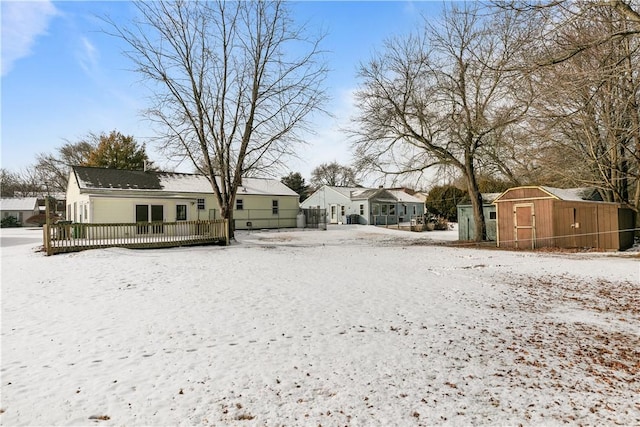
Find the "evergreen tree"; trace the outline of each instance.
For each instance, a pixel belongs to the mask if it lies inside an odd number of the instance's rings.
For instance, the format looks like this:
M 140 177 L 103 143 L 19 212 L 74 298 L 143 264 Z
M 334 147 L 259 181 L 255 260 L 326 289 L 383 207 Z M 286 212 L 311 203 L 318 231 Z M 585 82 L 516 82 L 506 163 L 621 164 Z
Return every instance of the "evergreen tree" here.
M 449 185 L 433 187 L 429 192 L 425 202 L 425 205 L 429 213 L 448 219 L 447 221 L 457 222 L 457 205 L 464 202 L 470 203 L 468 193 L 454 186 Z
M 309 195 L 310 188 L 305 182 L 305 180 L 299 172 L 292 172 L 286 176 L 281 178 L 281 182 L 294 191 L 299 194 L 300 198 L 300 202 L 304 201 Z

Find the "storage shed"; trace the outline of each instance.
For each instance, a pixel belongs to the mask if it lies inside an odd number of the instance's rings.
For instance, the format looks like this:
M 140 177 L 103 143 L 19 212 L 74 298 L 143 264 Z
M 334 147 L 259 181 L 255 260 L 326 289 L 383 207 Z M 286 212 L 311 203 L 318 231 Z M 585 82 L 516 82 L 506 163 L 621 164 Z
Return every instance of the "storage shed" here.
M 469 203 L 457 205 L 458 231 L 458 239 L 462 241 L 471 240 L 475 239 L 475 226 L 473 206 Z M 496 241 L 497 237 L 497 222 L 496 207 L 492 203 L 494 199 L 500 195 L 500 193 L 482 193 L 483 205 L 483 210 L 486 228 L 486 241 Z
M 497 211 L 497 246 L 505 248 L 533 249 L 543 247 L 582 248 L 596 248 L 604 250 L 623 250 L 633 246 L 633 231 L 623 231 L 633 229 L 634 217 L 633 212 L 617 203 L 602 202 L 597 192 L 592 189 L 560 189 L 542 186 L 526 186 L 508 189 L 494 200 Z

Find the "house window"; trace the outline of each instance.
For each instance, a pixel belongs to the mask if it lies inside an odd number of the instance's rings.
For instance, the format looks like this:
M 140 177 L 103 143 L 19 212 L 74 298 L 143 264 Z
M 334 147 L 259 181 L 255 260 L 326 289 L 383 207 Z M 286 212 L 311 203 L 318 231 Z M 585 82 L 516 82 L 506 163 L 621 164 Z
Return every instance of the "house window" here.
M 273 215 L 277 215 L 279 211 L 279 209 L 278 200 L 272 200 L 272 213 Z
M 360 204 L 359 207 L 359 211 L 360 215 L 364 215 L 364 204 Z
M 489 212 L 489 219 L 492 220 L 496 220 L 497 216 L 497 212 L 493 211 L 491 212 Z
M 237 199 L 236 202 L 236 210 L 243 210 L 243 199 Z
M 204 210 L 205 208 L 205 200 L 204 198 L 201 198 L 197 199 L 197 209 L 200 210 Z
M 187 206 L 185 205 L 176 205 L 176 220 L 179 221 L 186 221 L 187 217 Z
M 341 216 L 345 216 L 345 207 L 343 204 L 341 207 Z
M 413 208 L 413 215 L 417 215 L 417 206 L 414 205 Z
M 384 204 L 382 204 L 381 207 L 381 215 L 387 215 L 387 211 L 388 205 Z
M 389 215 L 395 215 L 396 213 L 395 205 L 389 205 Z
M 403 205 L 403 215 L 407 215 L 407 206 L 405 205 Z

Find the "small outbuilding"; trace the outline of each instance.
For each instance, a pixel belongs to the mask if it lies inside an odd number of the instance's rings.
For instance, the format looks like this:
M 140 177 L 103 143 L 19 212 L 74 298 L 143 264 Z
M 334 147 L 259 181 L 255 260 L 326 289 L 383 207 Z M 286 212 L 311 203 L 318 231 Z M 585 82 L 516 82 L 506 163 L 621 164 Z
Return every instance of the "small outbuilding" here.
M 618 203 L 603 202 L 595 189 L 560 189 L 543 186 L 525 186 L 508 189 L 497 197 L 494 201 L 497 213 L 497 247 L 508 248 L 533 249 L 543 247 L 582 248 L 596 248 L 604 250 L 623 250 L 632 246 L 634 235 L 633 231 L 635 218 L 632 210 L 624 208 Z
M 458 231 L 458 239 L 462 241 L 471 240 L 475 240 L 475 226 L 473 206 L 469 203 L 457 205 Z M 485 220 L 486 232 L 486 241 L 496 241 L 497 237 L 497 221 L 496 206 L 492 203 L 494 199 L 498 197 L 501 193 L 482 193 L 483 205 L 483 212 Z

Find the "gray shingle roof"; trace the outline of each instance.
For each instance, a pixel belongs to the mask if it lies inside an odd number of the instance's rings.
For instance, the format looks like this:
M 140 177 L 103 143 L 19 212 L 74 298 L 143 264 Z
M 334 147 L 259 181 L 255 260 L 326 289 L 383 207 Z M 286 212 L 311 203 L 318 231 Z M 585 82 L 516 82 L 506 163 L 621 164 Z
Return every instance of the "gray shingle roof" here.
M 205 176 L 197 174 L 149 171 L 137 171 L 75 166 L 73 170 L 81 190 L 139 190 L 160 191 L 178 193 L 213 193 L 212 185 Z M 237 193 L 256 195 L 276 195 L 297 196 L 297 193 L 275 179 L 250 178 L 243 178 L 241 186 Z
M 324 186 L 340 193 L 351 200 L 366 200 L 375 199 L 379 201 L 387 201 L 391 203 L 396 202 L 423 203 L 421 200 L 401 190 L 394 189 L 355 187 L 348 187 Z
M 102 168 L 75 166 L 73 170 L 77 178 L 80 188 L 105 189 L 138 189 L 163 190 L 160 180 L 161 173 L 156 172 L 125 170 Z

